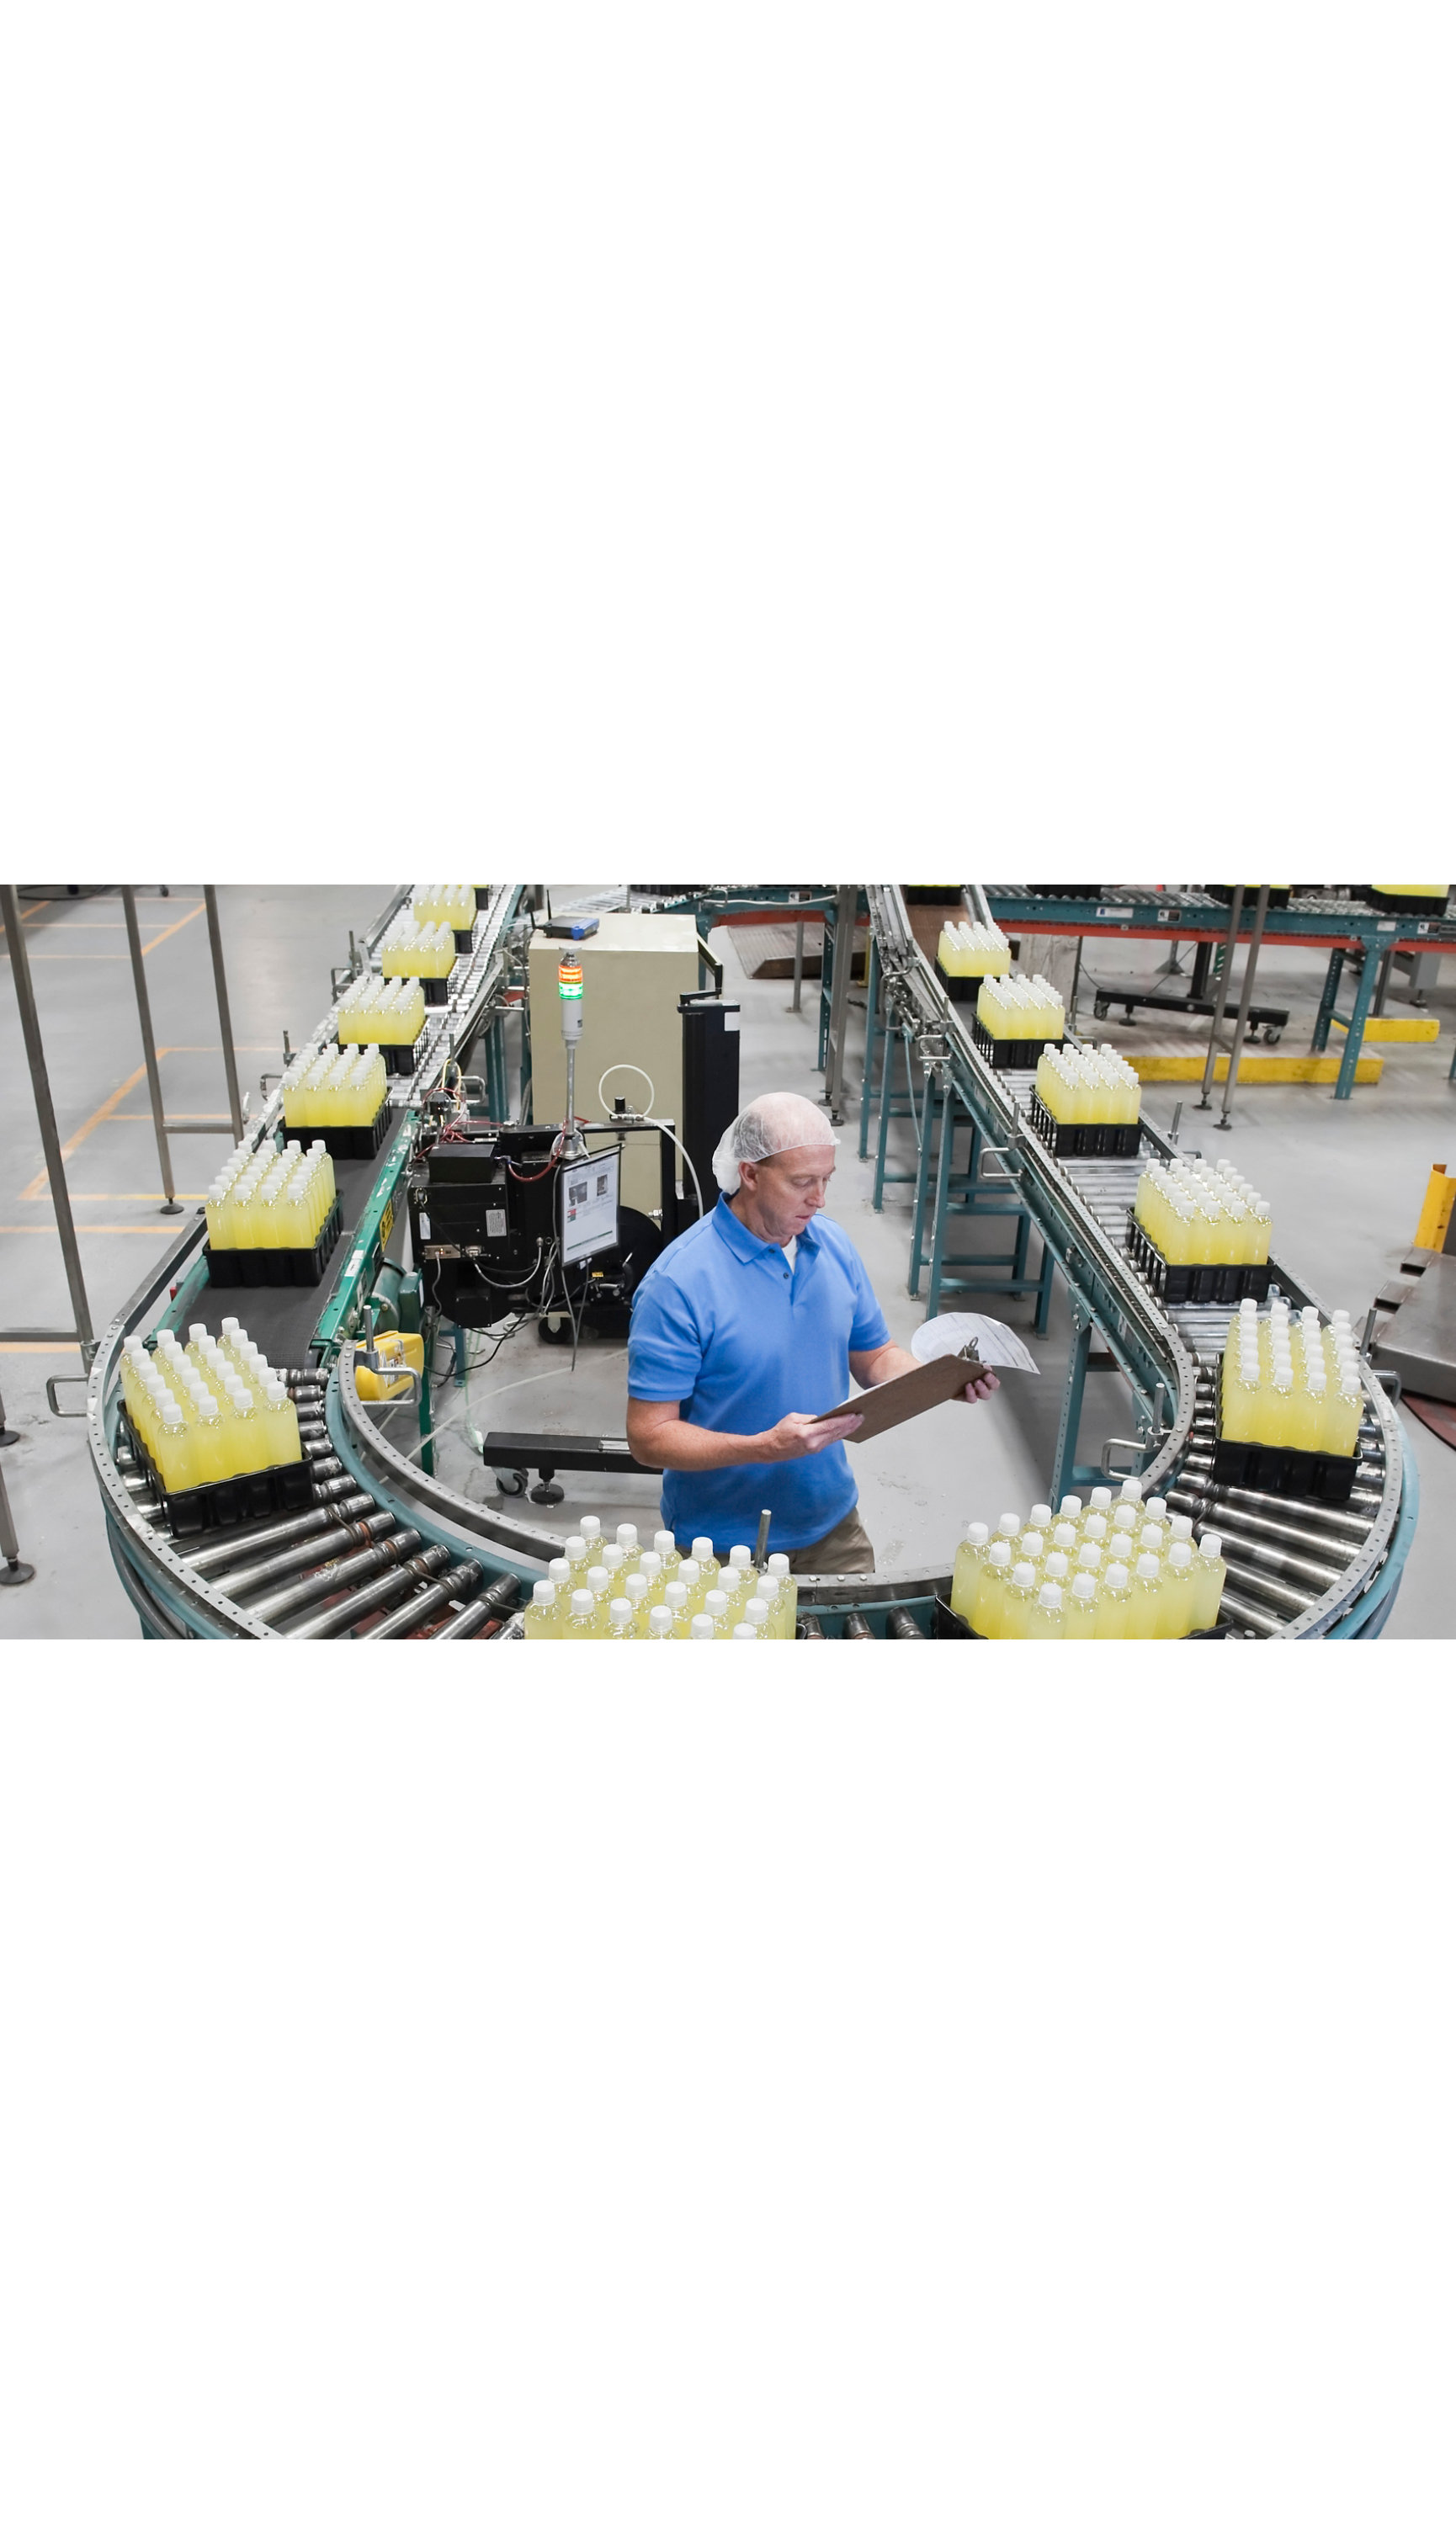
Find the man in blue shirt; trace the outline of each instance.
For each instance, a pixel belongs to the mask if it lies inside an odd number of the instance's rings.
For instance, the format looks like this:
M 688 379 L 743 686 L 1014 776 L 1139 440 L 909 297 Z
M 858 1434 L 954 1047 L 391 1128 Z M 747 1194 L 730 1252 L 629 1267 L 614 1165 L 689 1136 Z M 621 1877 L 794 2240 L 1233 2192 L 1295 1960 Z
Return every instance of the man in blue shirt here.
M 866 1388 L 915 1368 L 913 1356 L 894 1343 L 863 1265 L 844 1230 L 822 1215 L 838 1143 L 822 1109 L 796 1093 L 760 1096 L 737 1117 L 715 1154 L 718 1205 L 667 1247 L 644 1278 L 634 1300 L 628 1361 L 627 1438 L 637 1460 L 665 1471 L 661 1509 L 666 1526 L 687 1538 L 709 1534 L 717 1553 L 756 1541 L 760 1510 L 772 1511 L 771 1541 L 798 1568 L 837 1574 L 873 1571 L 873 1547 L 859 1518 L 844 1441 L 861 1423 L 851 1410 L 815 1426 L 817 1416 L 844 1401 L 851 1379 Z M 962 1398 L 972 1403 L 997 1388 L 995 1375 L 983 1368 Z

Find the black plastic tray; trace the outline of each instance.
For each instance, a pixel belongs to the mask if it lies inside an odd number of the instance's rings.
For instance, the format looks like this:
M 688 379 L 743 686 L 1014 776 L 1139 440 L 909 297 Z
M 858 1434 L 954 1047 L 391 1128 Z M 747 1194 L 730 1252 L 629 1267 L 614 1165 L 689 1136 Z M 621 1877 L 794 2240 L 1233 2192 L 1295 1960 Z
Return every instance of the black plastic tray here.
M 1031 1126 L 1056 1157 L 1135 1157 L 1141 1145 L 1141 1121 L 1120 1124 L 1070 1124 L 1057 1121 L 1047 1110 L 1038 1092 L 1034 1091 L 1030 1114 Z
M 1213 1482 L 1339 1505 L 1350 1497 L 1360 1455 L 1336 1456 L 1300 1449 L 1271 1447 L 1218 1437 L 1214 1443 Z M 1217 1528 L 1217 1512 L 1210 1511 L 1209 1523 Z
M 427 1006 L 442 1007 L 448 1003 L 449 986 L 449 977 L 422 977 L 421 984 L 424 1001 Z
M 1065 1036 L 1043 1038 L 994 1038 L 976 1018 L 973 1024 L 973 1037 L 976 1049 L 995 1070 L 1036 1069 L 1043 1051 L 1052 1044 L 1062 1044 Z
M 474 939 L 474 929 L 473 924 L 468 929 L 455 928 L 453 934 L 457 954 L 461 956 L 468 955 L 472 947 Z
M 379 1045 L 384 1057 L 388 1074 L 402 1076 L 413 1076 L 416 1064 L 416 1049 L 421 1037 L 416 1037 L 414 1042 L 408 1044 L 392 1043 Z
M 1126 1247 L 1136 1267 L 1164 1304 L 1212 1303 L 1235 1305 L 1250 1295 L 1261 1302 L 1267 1295 L 1274 1277 L 1270 1263 L 1247 1266 L 1172 1266 L 1163 1258 L 1129 1209 Z
M 373 1122 L 367 1125 L 309 1130 L 309 1140 L 321 1139 L 328 1153 L 335 1158 L 370 1158 L 379 1152 L 395 1116 L 386 1096 Z

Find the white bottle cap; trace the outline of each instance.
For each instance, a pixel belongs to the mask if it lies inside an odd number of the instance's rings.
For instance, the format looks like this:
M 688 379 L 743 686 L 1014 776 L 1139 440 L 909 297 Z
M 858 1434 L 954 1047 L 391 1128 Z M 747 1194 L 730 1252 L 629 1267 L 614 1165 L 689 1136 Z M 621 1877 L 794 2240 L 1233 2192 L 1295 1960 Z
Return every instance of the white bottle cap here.
M 657 1605 L 653 1608 L 649 1616 L 649 1631 L 655 1635 L 660 1637 L 670 1634 L 673 1623 L 673 1614 L 666 1605 Z
M 599 1600 L 607 1596 L 611 1584 L 611 1574 L 599 1564 L 595 1564 L 587 1571 L 587 1585 L 594 1597 Z
M 634 1606 L 628 1598 L 620 1596 L 612 1599 L 608 1606 L 608 1619 L 614 1628 L 623 1628 L 631 1625 L 635 1618 Z
M 786 1578 L 791 1575 L 789 1557 L 786 1553 L 771 1553 L 767 1558 L 766 1571 L 782 1578 Z
M 654 1583 L 661 1574 L 664 1562 L 656 1551 L 644 1551 L 639 1558 L 639 1572 L 650 1583 Z
M 235 1334 L 239 1331 L 239 1322 L 236 1317 L 230 1316 L 222 1319 L 220 1330 L 224 1338 Z
M 1069 1494 L 1061 1500 L 1060 1514 L 1062 1518 L 1074 1521 L 1081 1517 L 1083 1510 L 1083 1502 L 1076 1494 Z
M 694 1537 L 691 1556 L 702 1565 L 705 1565 L 714 1555 L 710 1538 L 703 1536 Z
M 1011 1565 L 1011 1551 L 1009 1542 L 1000 1538 L 990 1547 L 989 1559 L 991 1564 L 1002 1571 L 1009 1569 Z
M 1049 1505 L 1043 1504 L 1036 1504 L 1031 1508 L 1028 1521 L 1029 1528 L 1043 1529 L 1051 1524 L 1051 1511 Z
M 746 1570 L 752 1566 L 752 1553 L 749 1546 L 742 1544 L 731 1547 L 729 1555 L 729 1567 L 740 1570 Z
M 1080 1570 L 1093 1573 L 1100 1567 L 1101 1553 L 1096 1543 L 1089 1541 L 1081 1546 L 1078 1556 Z
M 1199 1545 L 1199 1556 L 1208 1559 L 1221 1559 L 1221 1537 L 1213 1533 L 1205 1533 L 1201 1538 Z
M 558 1585 L 567 1583 L 571 1574 L 571 1563 L 563 1557 L 556 1557 L 548 1565 L 548 1577 L 551 1582 Z
M 722 1589 L 716 1587 L 707 1591 L 704 1599 L 704 1613 L 716 1624 L 726 1617 L 729 1607 L 729 1597 Z
M 1109 1560 L 1127 1568 L 1131 1562 L 1133 1553 L 1133 1545 L 1130 1533 L 1121 1530 L 1113 1535 L 1107 1547 Z
M 664 1561 L 675 1549 L 675 1541 L 671 1532 L 664 1529 L 656 1531 L 654 1536 L 653 1549 L 659 1559 Z
M 1131 1533 L 1138 1522 L 1135 1505 L 1124 1501 L 1114 1510 L 1112 1522 L 1115 1532 L 1122 1533 Z
M 1192 1520 L 1185 1515 L 1174 1515 L 1169 1518 L 1170 1529 L 1176 1540 L 1190 1543 L 1193 1529 Z
M 1069 1569 L 1069 1563 L 1066 1553 L 1058 1550 L 1047 1554 L 1044 1565 L 1046 1579 L 1059 1583 L 1066 1578 Z
M 1100 1513 L 1089 1517 L 1084 1528 L 1085 1538 L 1100 1543 L 1107 1533 L 1108 1528 L 1107 1517 Z
M 601 1520 L 593 1516 L 585 1516 L 580 1519 L 579 1524 L 580 1533 L 589 1544 L 600 1539 L 602 1529 Z
M 636 1524 L 624 1523 L 618 1525 L 615 1531 L 616 1544 L 624 1554 L 639 1548 L 639 1535 Z
M 674 1615 L 681 1613 L 685 1609 L 688 1599 L 688 1591 L 686 1585 L 679 1581 L 673 1581 L 664 1588 L 664 1606 L 670 1608 Z
M 205 1394 L 198 1401 L 198 1414 L 205 1423 L 220 1417 L 219 1407 L 215 1397 L 210 1394 Z
M 556 1596 L 556 1587 L 552 1581 L 544 1579 L 535 1582 L 533 1589 L 533 1603 L 540 1608 L 549 1608 L 555 1606 Z
M 1053 1527 L 1050 1538 L 1055 1549 L 1068 1552 L 1075 1549 L 1077 1541 L 1077 1529 L 1073 1523 L 1061 1522 Z
M 1124 1502 L 1140 1503 L 1142 1496 L 1142 1485 L 1140 1479 L 1129 1477 L 1122 1481 L 1119 1498 Z
M 752 1642 L 758 1638 L 758 1629 L 747 1620 L 736 1625 L 731 1634 L 733 1640 Z
M 1012 1575 L 1012 1582 L 1020 1587 L 1031 1588 L 1036 1582 L 1036 1571 L 1032 1562 L 1024 1560 L 1017 1563 Z
M 763 1597 L 754 1596 L 745 1608 L 744 1618 L 746 1623 L 756 1631 L 765 1627 L 770 1617 L 770 1607 Z
M 574 1565 L 579 1565 L 585 1560 L 588 1546 L 583 1535 L 578 1532 L 567 1537 L 562 1545 L 564 1554 Z
M 1183 1541 L 1177 1541 L 1169 1549 L 1169 1566 L 1173 1569 L 1182 1570 L 1190 1567 L 1192 1559 L 1192 1553 L 1189 1544 Z
M 967 1527 L 966 1539 L 974 1548 L 984 1548 L 989 1540 L 989 1528 L 982 1522 L 973 1522 Z
M 1108 1570 L 1104 1582 L 1105 1587 L 1113 1593 L 1120 1594 L 1127 1591 L 1130 1582 L 1129 1574 L 1126 1564 L 1120 1561 L 1114 1563 Z
M 1166 1501 L 1163 1497 L 1152 1497 L 1145 1502 L 1143 1508 L 1144 1519 L 1149 1522 L 1160 1523 L 1166 1520 L 1168 1513 Z
M 689 1636 L 692 1640 L 713 1639 L 716 1634 L 714 1621 L 704 1613 L 694 1616 L 690 1624 Z
M 602 1547 L 601 1556 L 601 1565 L 613 1575 L 622 1568 L 625 1558 L 625 1551 L 617 1544 L 607 1544 Z
M 1072 1580 L 1072 1594 L 1079 1602 L 1090 1603 L 1095 1601 L 1096 1581 L 1093 1576 L 1086 1572 L 1080 1572 Z
M 1040 1591 L 1039 1602 L 1043 1610 L 1050 1611 L 1061 1609 L 1062 1599 L 1061 1585 L 1056 1582 L 1047 1582 L 1043 1585 Z
M 638 1572 L 633 1572 L 623 1582 L 623 1591 L 628 1600 L 636 1606 L 640 1604 L 650 1591 L 648 1580 Z
M 200 1342 L 206 1333 L 206 1325 L 194 1324 L 188 1327 L 189 1341 Z
M 182 1426 L 182 1414 L 180 1405 L 173 1400 L 163 1403 L 161 1415 L 164 1425 L 170 1428 Z
M 571 1598 L 571 1612 L 573 1617 L 580 1618 L 590 1617 L 594 1613 L 596 1606 L 596 1598 L 590 1588 L 580 1588 L 573 1591 Z
M 1021 1530 L 1021 1520 L 1011 1512 L 1005 1512 L 998 1520 L 998 1532 L 1009 1540 L 1015 1538 Z

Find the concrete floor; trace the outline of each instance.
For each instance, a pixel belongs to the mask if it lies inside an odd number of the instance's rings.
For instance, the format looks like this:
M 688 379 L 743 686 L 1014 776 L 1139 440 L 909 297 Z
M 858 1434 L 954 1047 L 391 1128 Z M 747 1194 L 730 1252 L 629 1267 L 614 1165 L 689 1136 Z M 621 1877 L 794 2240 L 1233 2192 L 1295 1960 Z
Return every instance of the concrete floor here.
M 1263 1088 L 1240 1094 L 1230 1133 L 1185 1127 L 1184 1144 L 1230 1152 L 1275 1201 L 1278 1248 L 1327 1302 L 1359 1314 L 1407 1250 L 1431 1163 L 1456 1160 L 1456 1090 L 1446 1084 L 1456 989 L 1432 1000 L 1444 1025 L 1439 1044 L 1389 1046 L 1383 1083 L 1339 1106 L 1324 1089 Z M 104 1325 L 141 1274 L 144 1237 L 166 1236 L 120 902 L 109 895 L 26 911 L 38 997 L 96 1326 Z M 1007 1378 L 996 1402 L 894 1431 L 854 1456 L 863 1511 L 886 1574 L 948 1557 L 965 1520 L 1026 1505 L 1045 1491 L 1060 1403 L 1069 1320 L 1058 1288 L 1047 1341 L 1033 1344 L 1042 1375 Z M 75 1356 L 0 1353 L 0 1393 L 23 1441 L 0 1456 L 32 1585 L 0 1594 L 0 1637 L 132 1638 L 136 1630 L 107 1557 L 101 1512 L 79 1429 L 52 1420 L 43 1399 L 46 1374 L 77 1372 Z M 278 1070 L 283 1027 L 301 1040 L 328 1000 L 328 971 L 387 897 L 387 888 L 220 889 L 240 1076 L 256 1092 L 261 1069 Z M 584 1343 L 574 1367 L 526 1326 L 461 1388 L 447 1377 L 438 1390 L 440 1475 L 478 1495 L 496 1484 L 462 1437 L 465 1426 L 621 1432 L 624 1416 L 624 1350 Z M 155 1020 L 170 1112 L 226 1115 L 201 897 L 195 889 L 142 903 Z M 0 1049 L 15 1087 L 0 1126 L 0 1322 L 11 1328 L 67 1321 L 66 1284 L 44 1195 L 34 1187 L 41 1160 L 13 994 L 0 991 Z M 870 1207 L 871 1168 L 857 1161 L 857 1044 L 831 1208 L 864 1254 L 895 1336 L 907 1343 L 924 1311 L 904 1294 L 911 1186 L 890 1187 L 882 1215 Z M 817 1095 L 815 988 L 795 1017 L 789 983 L 749 980 L 729 931 L 713 938 L 743 1014 L 743 1095 L 785 1085 Z M 1422 1523 L 1385 1636 L 1428 1639 L 1456 1631 L 1442 1547 L 1456 1505 L 1456 1457 L 1405 1413 L 1401 1421 L 1422 1480 Z M 584 1510 L 655 1521 L 656 1484 L 639 1477 L 568 1478 L 561 1507 L 529 1512 L 569 1531 Z M 1290 1003 L 1289 1047 L 1307 1041 L 1324 968 L 1317 955 L 1270 949 L 1260 961 L 1261 987 Z M 1085 1460 L 1133 1422 L 1119 1379 L 1091 1379 L 1081 1442 Z M 179 1189 L 197 1195 L 228 1142 L 176 1141 Z M 967 1249 L 996 1250 L 1009 1239 L 1006 1221 L 960 1230 Z M 987 1295 L 978 1307 L 1028 1330 L 1031 1303 Z M 1153 968 L 1160 948 L 1118 946 L 1116 971 Z M 1148 1087 L 1146 1109 L 1166 1123 L 1180 1090 Z M 908 1170 L 915 1154 L 909 1123 L 898 1130 L 891 1164 Z M 1111 1023 L 1098 1031 L 1133 1048 L 1139 1033 Z

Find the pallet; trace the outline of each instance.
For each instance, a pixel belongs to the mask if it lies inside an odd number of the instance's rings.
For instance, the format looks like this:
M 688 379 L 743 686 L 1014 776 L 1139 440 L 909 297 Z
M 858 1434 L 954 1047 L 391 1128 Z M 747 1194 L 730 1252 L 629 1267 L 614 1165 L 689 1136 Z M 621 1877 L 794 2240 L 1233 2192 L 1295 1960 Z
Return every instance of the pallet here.
M 336 1200 L 314 1247 L 264 1247 L 205 1248 L 210 1283 L 214 1287 L 317 1286 L 321 1282 L 324 1267 L 340 1236 L 342 1220 L 341 1202 Z

